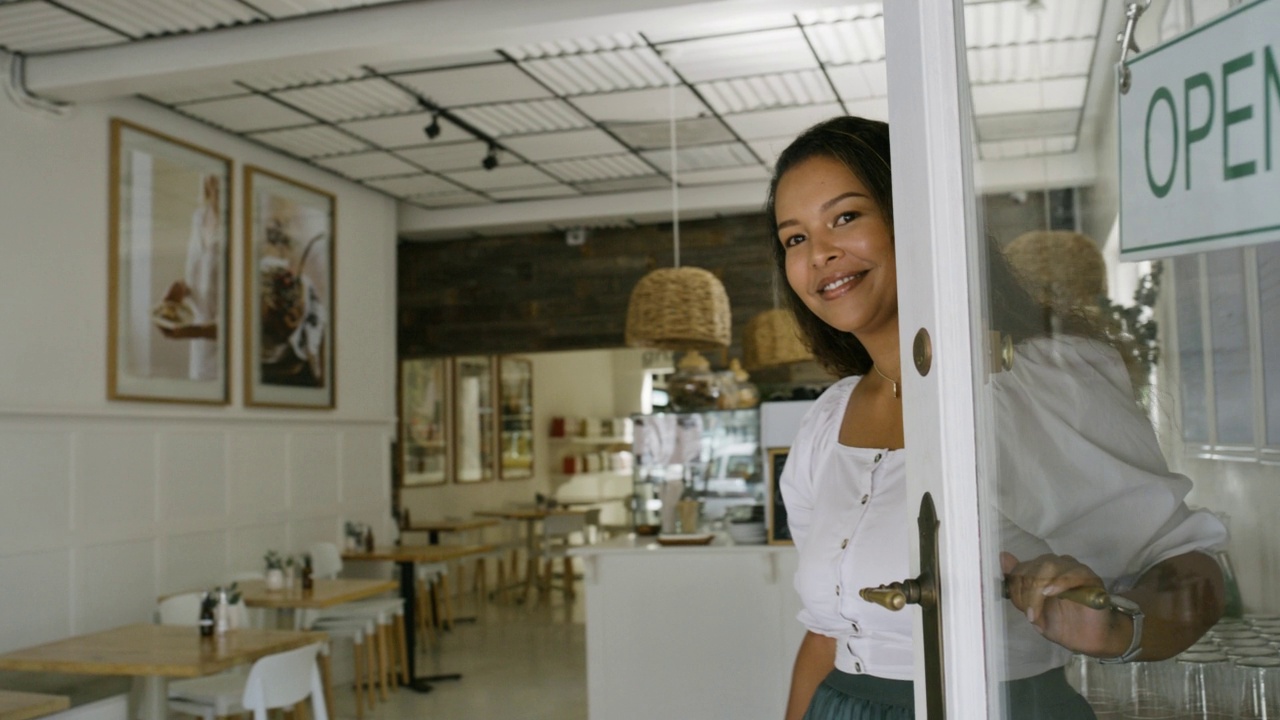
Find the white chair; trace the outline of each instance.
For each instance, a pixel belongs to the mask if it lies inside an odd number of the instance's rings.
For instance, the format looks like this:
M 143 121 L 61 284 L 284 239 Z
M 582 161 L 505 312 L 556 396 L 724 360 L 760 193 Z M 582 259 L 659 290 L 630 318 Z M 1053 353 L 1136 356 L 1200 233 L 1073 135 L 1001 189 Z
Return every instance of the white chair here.
M 543 532 L 540 552 L 543 562 L 541 589 L 543 594 L 547 594 L 553 586 L 552 580 L 555 560 L 561 558 L 563 566 L 563 584 L 560 586 L 567 598 L 575 598 L 573 558 L 567 554 L 572 545 L 570 538 L 575 533 L 585 533 L 587 514 L 578 512 L 559 512 L 548 514 L 542 521 Z
M 290 708 L 310 697 L 313 720 L 329 720 L 324 688 L 317 665 L 317 657 L 321 649 L 320 643 L 264 657 L 255 662 L 244 679 L 235 687 L 222 675 L 185 681 L 182 685 L 183 693 L 175 698 L 171 689 L 170 706 L 173 710 L 202 717 L 206 720 L 252 712 L 255 720 L 267 720 L 267 710 L 279 708 Z M 225 698 L 239 688 L 238 700 L 226 704 Z
M 371 619 L 377 623 L 376 642 L 376 677 L 382 699 L 387 700 L 388 677 L 392 690 L 396 689 L 395 677 L 397 664 L 401 681 L 408 684 L 407 639 L 405 635 L 404 612 L 404 600 L 399 597 L 386 597 L 351 602 L 317 611 L 308 611 L 298 615 L 299 627 L 326 629 L 336 620 L 340 623 L 353 619 Z M 313 578 L 335 578 L 343 569 L 342 555 L 334 543 L 321 542 L 312 544 L 309 549 L 312 565 Z M 390 657 L 395 654 L 395 661 Z
M 167 597 L 159 602 L 157 608 L 157 619 L 159 624 L 168 625 L 195 626 L 199 624 L 203 592 L 189 592 Z M 229 606 L 231 627 L 250 627 L 248 610 L 241 601 Z
M 74 706 L 66 710 L 43 716 L 42 720 L 128 720 L 128 694 L 121 694 Z

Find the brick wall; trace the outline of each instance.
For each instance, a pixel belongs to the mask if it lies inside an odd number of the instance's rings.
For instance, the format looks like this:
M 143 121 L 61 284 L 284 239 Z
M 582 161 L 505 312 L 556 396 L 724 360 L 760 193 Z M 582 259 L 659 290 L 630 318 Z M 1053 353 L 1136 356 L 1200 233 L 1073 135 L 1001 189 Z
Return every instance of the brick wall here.
M 591 231 L 584 246 L 568 247 L 562 233 L 432 242 L 401 242 L 398 254 L 398 347 L 401 357 L 470 354 L 499 354 L 623 347 L 626 310 L 632 288 L 650 270 L 674 264 L 670 224 L 634 228 Z M 766 226 L 759 215 L 681 222 L 681 265 L 701 267 L 717 275 L 727 288 L 733 317 L 733 335 L 728 357 L 741 357 L 741 336 L 747 320 L 772 306 L 773 273 Z M 712 364 L 721 365 L 727 360 L 711 353 Z

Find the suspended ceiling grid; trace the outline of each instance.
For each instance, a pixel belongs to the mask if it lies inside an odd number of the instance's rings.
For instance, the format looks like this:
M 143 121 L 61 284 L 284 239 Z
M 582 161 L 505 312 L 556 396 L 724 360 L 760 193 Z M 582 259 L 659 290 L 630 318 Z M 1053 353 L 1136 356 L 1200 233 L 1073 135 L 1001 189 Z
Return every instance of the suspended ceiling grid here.
M 670 116 L 677 118 L 678 178 L 681 187 L 760 181 L 767 177 L 777 153 L 800 129 L 839 112 L 887 118 L 887 98 L 881 4 L 867 3 L 845 8 L 730 20 L 713 27 L 684 27 L 479 51 L 458 59 L 361 64 L 255 75 L 213 85 L 180 87 L 145 96 L 151 101 L 427 209 L 594 195 L 670 187 Z M 1044 0 L 1041 10 L 1029 10 L 1025 0 L 976 0 L 966 7 L 968 59 L 979 151 L 985 160 L 1043 156 L 1076 150 L 1104 0 Z M 284 20 L 304 15 L 351 12 L 386 0 L 0 0 L 0 48 L 33 56 Z M 492 143 L 498 166 L 486 171 L 480 164 Z M 429 139 L 423 129 L 437 119 L 439 136 Z

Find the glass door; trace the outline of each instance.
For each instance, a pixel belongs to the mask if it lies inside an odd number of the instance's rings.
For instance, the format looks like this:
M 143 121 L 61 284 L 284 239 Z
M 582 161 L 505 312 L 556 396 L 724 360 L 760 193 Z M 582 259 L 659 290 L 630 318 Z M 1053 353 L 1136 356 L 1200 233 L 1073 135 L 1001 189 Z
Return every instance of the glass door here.
M 1116 34 L 1125 28 L 1124 3 L 1101 0 L 958 0 L 946 5 L 914 0 L 884 6 L 891 133 L 908 494 L 902 522 L 915 528 L 927 494 L 936 510 L 937 541 L 912 536 L 912 571 L 935 606 L 916 614 L 940 621 L 938 630 L 916 623 L 916 717 L 1156 717 L 1209 716 L 1208 694 L 1181 691 L 1224 667 L 1223 651 L 1198 664 L 1181 653 L 1200 641 L 1195 650 L 1225 650 L 1210 631 L 1225 606 L 1225 585 L 1214 552 L 1227 538 L 1217 516 L 1187 507 L 1193 480 L 1170 471 L 1151 420 L 1160 408 L 1153 364 L 1164 337 L 1154 332 L 1150 303 L 1160 266 L 1111 262 L 1118 227 Z M 1138 45 L 1153 45 L 1158 17 L 1138 24 Z M 922 565 L 936 554 L 936 570 Z

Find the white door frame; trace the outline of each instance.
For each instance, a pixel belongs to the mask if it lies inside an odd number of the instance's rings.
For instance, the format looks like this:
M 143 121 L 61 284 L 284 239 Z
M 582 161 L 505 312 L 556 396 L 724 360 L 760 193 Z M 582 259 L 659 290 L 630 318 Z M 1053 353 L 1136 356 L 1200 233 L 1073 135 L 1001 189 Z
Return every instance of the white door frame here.
M 884 8 L 895 212 L 894 223 L 898 277 L 900 336 L 903 359 L 904 426 L 907 454 L 908 509 L 902 520 L 913 528 L 922 493 L 931 492 L 938 510 L 942 595 L 943 648 L 947 714 L 950 719 L 988 717 L 998 699 L 988 697 L 985 654 L 975 405 L 975 357 L 971 332 L 978 316 L 972 310 L 966 235 L 978 230 L 971 169 L 971 139 L 964 72 L 961 7 L 950 0 L 886 0 Z M 925 717 L 924 656 L 918 609 L 916 613 L 915 664 L 917 717 Z M 920 328 L 926 328 L 932 340 L 932 366 L 926 376 L 919 376 L 912 359 L 912 344 Z M 919 541 L 912 532 L 912 574 L 919 574 Z

